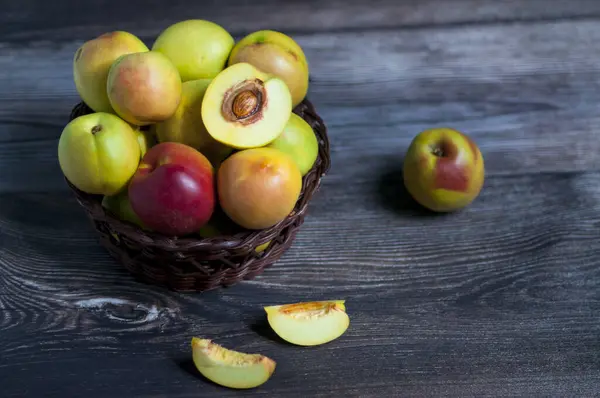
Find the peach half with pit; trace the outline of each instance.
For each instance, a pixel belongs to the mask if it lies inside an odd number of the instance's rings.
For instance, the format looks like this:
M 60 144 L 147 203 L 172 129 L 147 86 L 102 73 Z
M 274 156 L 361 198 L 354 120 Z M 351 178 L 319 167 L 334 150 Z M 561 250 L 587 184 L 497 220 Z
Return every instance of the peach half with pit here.
M 215 343 L 209 339 L 193 337 L 191 342 L 192 348 L 193 361 L 196 368 L 201 374 L 209 380 L 219 385 L 235 389 L 248 389 L 257 387 L 267 382 L 274 372 L 276 366 L 276 362 L 270 358 L 261 354 L 252 354 L 231 350 Z
M 238 63 L 227 68 L 217 75 L 209 84 L 204 95 L 201 108 L 201 116 L 208 133 L 216 140 L 230 147 L 238 149 L 245 149 L 265 146 L 277 138 L 283 130 L 291 114 L 292 106 L 290 91 L 284 81 L 274 76 L 262 72 L 250 64 L 246 63 Z
M 264 307 L 267 314 L 269 324 L 275 333 L 284 340 L 290 343 L 303 346 L 313 346 L 327 343 L 338 338 L 348 329 L 350 321 L 345 309 L 345 300 L 329 300 L 325 301 L 301 302 L 292 304 L 278 305 Z

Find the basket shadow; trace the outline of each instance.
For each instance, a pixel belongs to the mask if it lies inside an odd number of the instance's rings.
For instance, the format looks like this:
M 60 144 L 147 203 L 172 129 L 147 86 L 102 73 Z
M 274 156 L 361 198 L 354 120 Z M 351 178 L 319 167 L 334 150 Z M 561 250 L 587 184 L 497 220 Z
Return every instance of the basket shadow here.
M 403 173 L 402 160 L 395 159 L 391 162 L 387 162 L 388 166 L 384 168 L 380 173 L 377 190 L 378 197 L 382 206 L 387 209 L 399 215 L 406 217 L 439 217 L 445 214 L 431 211 L 418 203 L 410 194 L 407 190 L 404 184 Z M 389 166 L 390 163 L 397 166 Z

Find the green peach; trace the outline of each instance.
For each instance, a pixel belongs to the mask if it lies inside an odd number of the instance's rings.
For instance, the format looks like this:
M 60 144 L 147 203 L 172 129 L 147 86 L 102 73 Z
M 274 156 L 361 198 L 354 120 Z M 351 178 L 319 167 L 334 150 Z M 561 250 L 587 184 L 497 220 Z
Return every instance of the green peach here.
M 140 146 L 140 156 L 142 159 L 146 152 L 156 144 L 156 139 L 152 132 L 148 130 L 139 128 L 137 125 L 135 130 L 138 142 Z
M 112 196 L 104 196 L 101 205 L 120 220 L 129 222 L 144 228 L 146 228 L 132 208 L 128 196 L 127 188 L 122 191 Z
M 298 166 L 302 176 L 306 175 L 313 166 L 318 156 L 318 141 L 312 128 L 306 121 L 296 114 L 292 113 L 288 121 L 281 134 L 272 142 L 268 146 L 279 150 L 291 156 Z
M 152 46 L 152 50 L 162 53 L 168 57 L 177 68 L 183 81 L 214 78 L 218 73 L 224 69 L 231 50 L 235 43 L 234 38 L 222 27 L 214 22 L 198 19 L 190 19 L 173 24 L 160 33 Z
M 140 159 L 140 146 L 137 140 L 136 134 L 130 125 L 115 115 L 108 113 L 98 112 L 77 117 L 67 124 L 60 135 L 58 146 L 58 158 L 61 169 L 66 178 L 79 189 L 89 194 L 113 195 L 124 189 L 137 169 Z

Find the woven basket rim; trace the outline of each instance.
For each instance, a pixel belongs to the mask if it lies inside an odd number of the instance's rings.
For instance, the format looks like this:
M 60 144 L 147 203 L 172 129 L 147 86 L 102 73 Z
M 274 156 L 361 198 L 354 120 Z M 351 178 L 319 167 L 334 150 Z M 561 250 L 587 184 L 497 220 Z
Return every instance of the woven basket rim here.
M 292 213 L 275 225 L 265 229 L 257 230 L 243 230 L 234 234 L 211 237 L 202 237 L 198 234 L 182 236 L 169 236 L 153 231 L 144 230 L 132 223 L 119 219 L 101 205 L 102 195 L 88 194 L 78 189 L 64 176 L 65 182 L 73 192 L 81 206 L 85 208 L 96 219 L 102 219 L 109 223 L 112 229 L 116 232 L 139 244 L 149 248 L 157 248 L 163 251 L 180 252 L 230 251 L 237 249 L 244 251 L 253 250 L 256 246 L 269 242 L 284 229 L 305 216 L 310 201 L 315 193 L 320 187 L 322 177 L 326 175 L 330 168 L 331 160 L 327 128 L 322 118 L 317 114 L 313 104 L 307 99 L 305 99 L 292 111 L 309 122 L 317 138 L 319 149 L 317 158 L 309 172 L 302 179 L 301 193 Z M 81 100 L 73 109 L 70 116 L 71 121 L 79 114 L 94 112 Z M 308 121 L 303 114 L 309 114 Z

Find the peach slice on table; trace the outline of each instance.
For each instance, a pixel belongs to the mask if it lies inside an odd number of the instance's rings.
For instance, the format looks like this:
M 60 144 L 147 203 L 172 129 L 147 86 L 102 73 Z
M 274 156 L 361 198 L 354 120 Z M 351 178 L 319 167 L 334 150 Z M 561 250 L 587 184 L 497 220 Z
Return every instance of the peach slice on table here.
M 302 302 L 292 304 L 278 305 L 264 307 L 267 314 L 269 324 L 276 334 L 283 339 L 293 344 L 305 346 L 313 346 L 323 344 L 336 339 L 346 332 L 349 325 L 349 318 L 346 312 L 345 300 L 328 300 L 324 301 Z
M 274 372 L 276 365 L 275 361 L 261 354 L 252 354 L 244 353 L 228 349 L 215 343 L 208 339 L 193 337 L 191 343 L 192 347 L 193 361 L 198 371 L 209 380 L 221 386 L 237 389 L 246 389 L 258 387 L 266 382 Z

